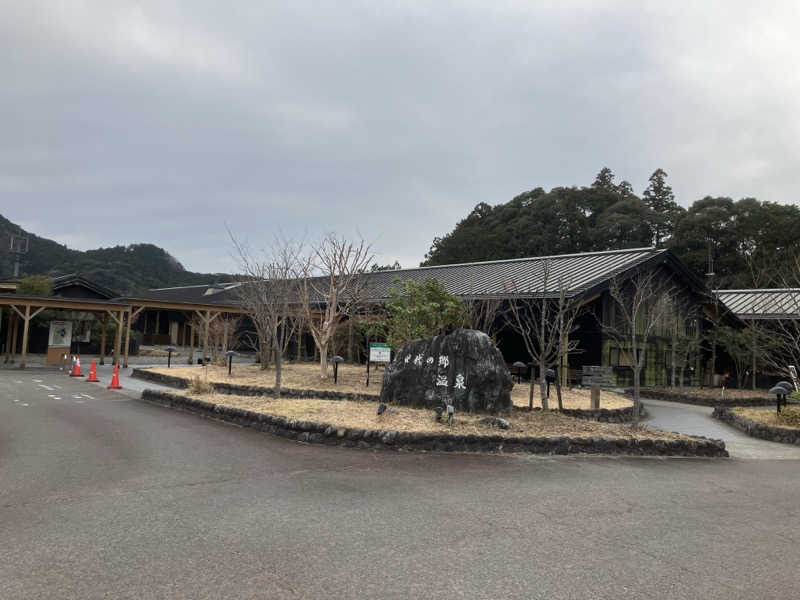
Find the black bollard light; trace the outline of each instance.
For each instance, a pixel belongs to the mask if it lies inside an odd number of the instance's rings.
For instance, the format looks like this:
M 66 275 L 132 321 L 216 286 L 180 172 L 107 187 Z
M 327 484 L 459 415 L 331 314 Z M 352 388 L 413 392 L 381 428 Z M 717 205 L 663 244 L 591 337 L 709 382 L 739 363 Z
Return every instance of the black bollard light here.
M 339 363 L 343 362 L 344 360 L 341 356 L 337 355 L 331 359 L 333 363 L 334 369 L 334 383 L 337 384 L 338 382 L 338 367 Z
M 230 350 L 225 353 L 228 359 L 228 375 L 231 376 L 232 368 L 232 361 L 233 357 L 236 353 L 232 350 Z
M 517 379 L 518 385 L 521 381 L 521 375 L 527 370 L 527 366 L 522 361 L 517 361 L 512 364 L 512 368 L 515 373 L 517 374 Z
M 551 383 L 555 382 L 556 375 L 554 369 L 547 369 L 545 377 L 546 381 L 546 392 L 547 398 L 549 398 L 550 388 Z
M 168 353 L 168 368 L 170 368 L 171 364 L 171 354 L 177 350 L 173 347 L 169 347 L 165 349 Z

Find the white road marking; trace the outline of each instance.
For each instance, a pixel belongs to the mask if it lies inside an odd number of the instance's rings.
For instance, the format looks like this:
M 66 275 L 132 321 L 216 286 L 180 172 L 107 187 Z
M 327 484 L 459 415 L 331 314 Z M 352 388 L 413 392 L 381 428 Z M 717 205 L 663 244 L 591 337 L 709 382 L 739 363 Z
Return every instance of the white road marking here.
M 50 398 L 55 398 L 55 394 L 48 394 L 47 397 Z
M 13 402 L 18 403 L 19 401 L 18 399 L 14 399 Z
M 57 385 L 54 384 L 53 387 L 57 389 L 61 389 L 61 386 Z
M 39 387 L 43 388 L 49 391 L 54 391 L 54 388 L 51 387 L 43 384 L 39 384 Z
M 27 403 L 22 403 L 21 406 L 27 407 L 30 405 Z
M 39 379 L 32 379 L 33 382 L 40 383 L 43 381 Z
M 61 400 L 61 397 L 57 396 L 54 396 L 53 399 L 56 400 Z
M 96 399 L 94 397 L 87 394 L 82 394 L 83 397 L 88 399 L 92 400 Z
M 74 399 L 79 399 L 83 396 L 80 394 L 73 394 L 71 397 Z
M 16 380 L 15 383 L 20 384 L 21 384 L 24 382 L 20 380 Z

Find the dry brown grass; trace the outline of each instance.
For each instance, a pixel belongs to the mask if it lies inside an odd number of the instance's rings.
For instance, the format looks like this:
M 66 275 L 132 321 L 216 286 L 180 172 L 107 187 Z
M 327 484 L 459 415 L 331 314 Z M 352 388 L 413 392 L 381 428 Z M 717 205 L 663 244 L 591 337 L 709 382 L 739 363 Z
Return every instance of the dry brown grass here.
M 595 422 L 572 418 L 555 412 L 527 411 L 515 411 L 508 419 L 513 427 L 509 430 L 502 430 L 479 423 L 486 415 L 456 414 L 453 427 L 435 421 L 433 411 L 391 405 L 383 415 L 377 415 L 377 403 L 368 401 L 333 401 L 329 400 L 284 398 L 279 400 L 265 397 L 250 397 L 216 394 L 196 395 L 187 391 L 181 393 L 196 399 L 255 412 L 320 423 L 351 429 L 436 433 L 446 432 L 464 435 L 501 435 L 507 437 L 584 437 L 654 439 L 670 440 L 687 438 L 680 435 L 640 427 Z
M 738 415 L 747 419 L 763 425 L 767 425 L 795 431 L 800 429 L 800 407 L 793 406 L 789 407 L 784 407 L 779 416 L 773 407 L 761 409 L 755 408 L 732 408 L 733 412 Z
M 366 376 L 366 367 L 361 365 L 341 364 L 339 368 L 338 383 L 334 385 L 331 367 L 328 379 L 322 380 L 319 375 L 319 365 L 314 362 L 284 365 L 282 376 L 282 387 L 296 389 L 307 389 L 321 391 L 335 391 L 379 395 L 383 370 L 372 370 L 370 387 L 365 386 Z M 274 386 L 275 378 L 275 369 L 262 370 L 256 365 L 233 366 L 232 375 L 228 376 L 227 367 L 208 366 L 208 383 L 229 383 L 270 388 Z M 590 409 L 590 391 L 586 389 L 562 389 L 564 409 Z M 606 409 L 618 409 L 632 406 L 632 401 L 621 395 L 610 391 L 602 390 L 600 400 L 600 407 Z M 191 380 L 198 375 L 198 367 L 178 367 L 169 369 L 163 368 L 150 369 L 155 372 Z M 515 384 L 512 393 L 512 400 L 515 406 L 525 407 L 529 405 L 529 387 L 527 383 Z M 542 407 L 538 384 L 534 391 L 534 407 Z M 551 386 L 550 409 L 557 406 L 556 390 Z

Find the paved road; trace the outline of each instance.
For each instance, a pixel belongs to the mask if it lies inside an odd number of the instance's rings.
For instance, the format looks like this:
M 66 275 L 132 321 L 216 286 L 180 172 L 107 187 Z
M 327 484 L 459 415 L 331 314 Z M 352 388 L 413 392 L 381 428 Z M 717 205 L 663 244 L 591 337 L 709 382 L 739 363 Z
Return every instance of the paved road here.
M 0 372 L 0 598 L 338 598 L 729 598 L 794 598 L 800 586 L 800 461 L 509 457 L 371 452 L 304 445 L 148 404 L 58 374 Z
M 800 460 L 800 446 L 777 443 L 754 438 L 729 425 L 711 417 L 713 408 L 672 402 L 644 399 L 643 403 L 649 416 L 645 422 L 649 425 L 668 431 L 675 431 L 691 435 L 697 435 L 724 440 L 731 456 L 738 458 L 767 459 L 789 459 Z M 765 410 L 774 410 L 773 407 Z

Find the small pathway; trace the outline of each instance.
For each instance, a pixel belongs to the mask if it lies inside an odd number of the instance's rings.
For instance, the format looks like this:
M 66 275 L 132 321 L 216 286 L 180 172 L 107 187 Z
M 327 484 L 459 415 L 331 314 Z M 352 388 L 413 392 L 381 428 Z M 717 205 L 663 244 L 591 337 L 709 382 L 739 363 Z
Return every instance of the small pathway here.
M 642 399 L 648 415 L 644 423 L 659 429 L 723 440 L 731 457 L 750 459 L 800 459 L 800 446 L 771 442 L 754 438 L 712 417 L 713 408 L 658 400 Z

